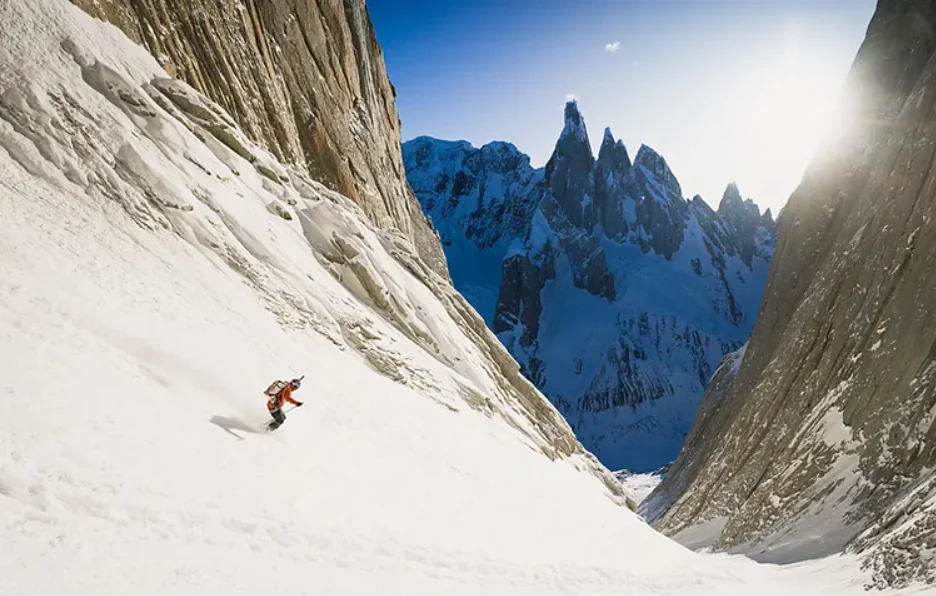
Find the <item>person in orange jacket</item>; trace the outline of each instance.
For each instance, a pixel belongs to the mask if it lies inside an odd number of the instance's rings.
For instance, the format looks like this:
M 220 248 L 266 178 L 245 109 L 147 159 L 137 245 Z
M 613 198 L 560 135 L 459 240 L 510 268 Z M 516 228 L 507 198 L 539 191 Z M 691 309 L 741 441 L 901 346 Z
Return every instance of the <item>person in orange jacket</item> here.
M 299 379 L 294 379 L 273 394 L 267 402 L 267 407 L 274 420 L 268 426 L 269 430 L 275 430 L 285 422 L 286 418 L 282 410 L 283 405 L 288 402 L 298 407 L 302 406 L 304 402 L 300 402 L 292 398 L 292 393 L 300 388 L 301 378 Z

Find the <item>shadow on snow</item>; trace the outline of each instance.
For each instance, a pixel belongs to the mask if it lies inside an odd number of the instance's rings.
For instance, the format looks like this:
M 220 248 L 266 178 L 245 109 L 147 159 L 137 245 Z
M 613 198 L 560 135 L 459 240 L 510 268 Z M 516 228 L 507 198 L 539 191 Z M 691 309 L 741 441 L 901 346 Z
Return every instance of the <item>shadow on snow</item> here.
M 215 425 L 239 440 L 243 440 L 246 438 L 233 431 L 238 431 L 255 434 L 260 434 L 264 432 L 262 425 L 251 424 L 243 421 L 237 418 L 221 416 L 216 415 L 210 419 L 210 423 Z

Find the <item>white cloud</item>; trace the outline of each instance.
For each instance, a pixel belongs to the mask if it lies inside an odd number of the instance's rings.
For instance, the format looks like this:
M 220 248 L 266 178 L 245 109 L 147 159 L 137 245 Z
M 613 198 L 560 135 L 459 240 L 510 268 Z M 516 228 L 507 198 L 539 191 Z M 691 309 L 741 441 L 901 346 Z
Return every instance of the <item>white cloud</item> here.
M 615 41 L 605 45 L 605 51 L 611 53 L 617 52 L 620 47 L 620 41 Z
M 567 102 L 570 101 L 576 100 L 576 97 L 574 93 L 569 93 L 571 94 L 567 94 L 565 98 Z

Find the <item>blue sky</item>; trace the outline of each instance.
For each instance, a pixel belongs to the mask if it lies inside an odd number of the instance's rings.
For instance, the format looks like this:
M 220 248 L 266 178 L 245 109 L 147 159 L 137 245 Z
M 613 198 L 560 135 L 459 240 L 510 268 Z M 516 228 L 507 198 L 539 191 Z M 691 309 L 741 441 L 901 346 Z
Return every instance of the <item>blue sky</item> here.
M 638 0 L 368 0 L 368 5 L 397 95 L 405 140 L 420 135 L 467 140 L 478 146 L 492 140 L 509 140 L 540 166 L 548 159 L 562 126 L 562 107 L 567 97 L 574 94 L 587 121 L 592 144 L 597 148 L 605 126 L 624 139 L 633 157 L 642 142 L 666 156 L 688 197 L 698 193 L 715 206 L 728 182 L 737 181 L 743 194 L 776 211 L 794 189 L 825 127 L 834 120 L 839 91 L 874 9 L 875 0 Z

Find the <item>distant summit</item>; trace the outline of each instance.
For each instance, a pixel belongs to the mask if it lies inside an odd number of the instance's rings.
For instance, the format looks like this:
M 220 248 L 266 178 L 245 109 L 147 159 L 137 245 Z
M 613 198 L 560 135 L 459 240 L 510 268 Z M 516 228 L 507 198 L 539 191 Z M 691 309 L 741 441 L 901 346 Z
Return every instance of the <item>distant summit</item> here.
M 539 387 L 567 417 L 581 441 L 611 469 L 652 470 L 674 459 L 690 426 L 705 384 L 722 357 L 745 343 L 757 315 L 777 228 L 732 183 L 716 212 L 699 197 L 687 202 L 666 160 L 649 146 L 641 146 L 633 162 L 623 142 L 606 127 L 596 160 L 592 152 L 585 120 L 575 100 L 565 105 L 563 127 L 547 166 L 536 171 L 514 146 L 500 143 L 498 151 L 423 137 L 404 144 L 404 163 L 412 188 L 441 235 L 454 284 L 477 309 L 521 365 L 525 375 Z

